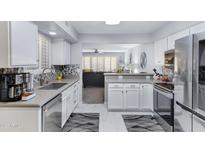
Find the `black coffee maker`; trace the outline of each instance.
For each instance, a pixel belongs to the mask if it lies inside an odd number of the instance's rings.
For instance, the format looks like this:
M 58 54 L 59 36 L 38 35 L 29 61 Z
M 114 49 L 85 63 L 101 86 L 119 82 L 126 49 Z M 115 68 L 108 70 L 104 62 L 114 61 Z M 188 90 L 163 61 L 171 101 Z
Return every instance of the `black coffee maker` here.
M 0 74 L 0 101 L 4 102 L 15 101 L 21 100 L 21 96 L 23 91 L 23 74 L 19 73 L 12 73 L 8 74 Z

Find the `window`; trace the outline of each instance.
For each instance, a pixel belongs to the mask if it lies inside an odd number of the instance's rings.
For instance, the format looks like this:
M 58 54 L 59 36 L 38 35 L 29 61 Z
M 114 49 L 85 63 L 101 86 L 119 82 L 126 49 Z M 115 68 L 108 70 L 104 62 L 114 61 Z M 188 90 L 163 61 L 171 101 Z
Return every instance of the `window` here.
M 110 72 L 111 71 L 110 67 L 111 61 L 110 62 L 111 57 L 105 57 L 104 60 L 104 71 L 106 72 Z
M 39 56 L 40 60 L 40 67 L 41 69 L 46 68 L 48 68 L 50 66 L 49 61 L 50 61 L 49 58 L 50 60 L 49 55 L 49 40 L 50 42 L 49 38 L 48 38 L 45 36 L 41 34 L 39 34 L 39 35 L 38 39 L 39 38 L 38 42 L 39 48 L 39 52 L 40 58 Z
M 83 58 L 83 59 L 84 68 L 82 69 L 91 69 L 91 65 L 90 61 L 91 57 L 87 56 Z
M 112 73 L 113 72 L 118 71 L 116 70 L 117 68 L 117 58 L 115 57 L 111 57 L 111 64 L 110 65 Z
M 98 56 L 98 63 L 97 64 L 98 68 L 98 72 L 103 72 L 104 70 L 104 57 L 102 56 Z
M 105 56 L 99 55 L 101 56 L 83 56 L 82 62 L 82 66 L 84 70 L 89 69 L 95 72 L 115 72 L 117 68 L 117 57 L 115 56 Z
M 91 63 L 92 67 L 91 65 L 92 71 L 96 71 L 94 72 L 98 71 L 97 57 L 95 56 L 94 55 L 91 59 L 92 65 Z

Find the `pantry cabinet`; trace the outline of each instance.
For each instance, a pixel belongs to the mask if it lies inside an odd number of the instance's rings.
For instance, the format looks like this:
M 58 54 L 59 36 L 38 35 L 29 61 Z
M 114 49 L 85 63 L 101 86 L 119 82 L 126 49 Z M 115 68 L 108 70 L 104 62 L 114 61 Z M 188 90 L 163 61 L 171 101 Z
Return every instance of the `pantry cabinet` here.
M 109 84 L 108 85 L 108 109 L 111 110 L 137 110 L 146 109 L 153 110 L 153 85 L 151 84 L 144 84 L 134 83 L 130 84 L 126 83 L 121 84 L 115 83 L 111 83 Z
M 0 23 L 0 51 L 1 55 L 0 60 L 0 67 L 5 67 L 5 68 L 9 67 L 26 66 L 37 66 L 38 64 L 38 26 L 31 22 L 17 21 L 8 22 L 2 21 Z
M 52 46 L 51 44 L 52 51 L 51 49 L 52 53 L 52 64 L 55 65 L 65 65 L 70 64 L 70 45 L 66 40 L 62 39 L 55 39 L 53 40 L 52 41 Z

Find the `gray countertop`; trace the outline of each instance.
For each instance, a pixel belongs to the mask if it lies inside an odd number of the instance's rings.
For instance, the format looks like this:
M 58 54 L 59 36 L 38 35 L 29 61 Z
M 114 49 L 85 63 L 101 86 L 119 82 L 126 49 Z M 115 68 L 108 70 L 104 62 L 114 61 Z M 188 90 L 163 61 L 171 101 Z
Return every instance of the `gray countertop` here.
M 104 73 L 105 76 L 152 76 L 155 74 L 149 73 Z
M 105 82 L 110 83 L 151 83 L 152 85 L 153 81 L 154 80 L 148 79 L 106 79 Z
M 41 107 L 53 98 L 78 81 L 79 81 L 79 78 L 77 76 L 76 78 L 66 79 L 64 79 L 60 81 L 55 81 L 49 82 L 52 83 L 52 82 L 59 83 L 67 83 L 66 85 L 56 90 L 39 90 L 40 86 L 36 86 L 35 89 L 36 96 L 35 97 L 31 99 L 26 101 L 8 102 L 0 102 L 0 107 Z

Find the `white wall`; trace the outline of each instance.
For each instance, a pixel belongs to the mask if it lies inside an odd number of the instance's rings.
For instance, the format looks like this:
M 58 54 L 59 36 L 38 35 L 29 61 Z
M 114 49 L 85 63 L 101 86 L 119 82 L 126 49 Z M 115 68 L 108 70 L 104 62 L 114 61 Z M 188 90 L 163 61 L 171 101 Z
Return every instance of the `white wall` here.
M 92 43 L 109 44 L 121 44 L 119 43 L 126 44 L 132 44 L 138 43 L 136 44 L 145 43 L 150 43 L 152 41 L 151 36 L 152 35 L 142 34 L 80 34 L 79 37 L 79 41 L 82 43 Z
M 142 45 L 135 47 L 131 49 L 126 53 L 125 58 L 128 59 L 129 54 L 132 53 L 133 57 L 133 64 L 137 65 L 138 67 L 138 71 L 140 72 L 144 72 L 153 73 L 154 63 L 154 48 L 153 44 L 142 44 Z M 140 56 L 142 52 L 145 52 L 147 56 L 147 64 L 145 68 L 143 69 L 139 67 L 140 63 Z

